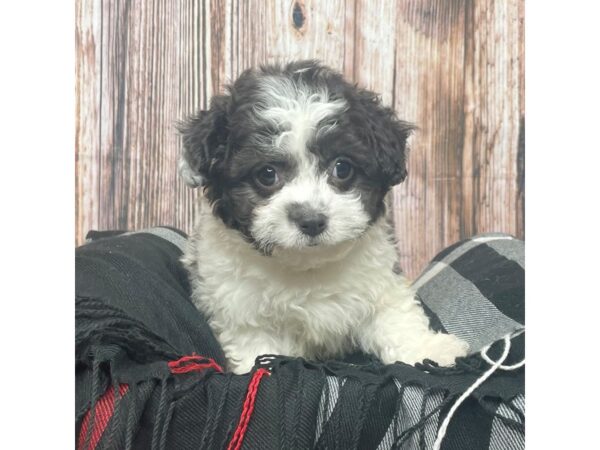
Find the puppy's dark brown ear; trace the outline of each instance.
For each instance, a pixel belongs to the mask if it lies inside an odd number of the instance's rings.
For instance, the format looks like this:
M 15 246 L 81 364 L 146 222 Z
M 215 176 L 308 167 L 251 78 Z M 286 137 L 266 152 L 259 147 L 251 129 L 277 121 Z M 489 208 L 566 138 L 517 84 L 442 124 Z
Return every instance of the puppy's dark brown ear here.
M 390 187 L 403 182 L 407 175 L 407 168 L 406 164 L 408 153 L 407 140 L 416 127 L 409 123 L 398 119 L 392 109 L 382 105 L 378 96 L 373 92 L 366 90 L 359 90 L 357 98 L 358 108 L 354 109 L 360 116 L 359 120 L 363 122 L 362 133 L 370 148 L 372 148 L 385 183 Z
M 380 136 L 380 140 L 381 144 L 379 158 L 381 167 L 388 167 L 391 169 L 383 172 L 389 177 L 390 186 L 396 185 L 404 181 L 408 174 L 407 165 L 408 150 L 407 141 L 411 134 L 415 129 L 414 125 L 396 118 L 394 113 L 390 110 L 389 121 L 389 125 L 383 128 L 385 136 Z
M 189 186 L 196 187 L 206 184 L 218 171 L 226 156 L 227 140 L 229 132 L 228 123 L 228 112 L 230 101 L 230 97 L 226 95 L 214 96 L 209 110 L 200 111 L 178 125 L 178 130 L 182 136 L 183 150 L 178 166 L 180 175 Z

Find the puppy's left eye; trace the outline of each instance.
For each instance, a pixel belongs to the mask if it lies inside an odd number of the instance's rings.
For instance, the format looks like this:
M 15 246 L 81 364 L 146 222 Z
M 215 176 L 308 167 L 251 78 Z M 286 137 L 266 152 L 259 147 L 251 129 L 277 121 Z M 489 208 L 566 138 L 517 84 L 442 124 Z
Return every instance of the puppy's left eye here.
M 255 174 L 255 178 L 259 183 L 265 187 L 271 187 L 275 185 L 279 181 L 279 177 L 275 168 L 271 166 L 264 166 Z
M 354 168 L 350 162 L 345 160 L 338 160 L 335 164 L 333 170 L 332 175 L 336 178 L 343 181 L 349 179 L 353 176 L 354 172 Z

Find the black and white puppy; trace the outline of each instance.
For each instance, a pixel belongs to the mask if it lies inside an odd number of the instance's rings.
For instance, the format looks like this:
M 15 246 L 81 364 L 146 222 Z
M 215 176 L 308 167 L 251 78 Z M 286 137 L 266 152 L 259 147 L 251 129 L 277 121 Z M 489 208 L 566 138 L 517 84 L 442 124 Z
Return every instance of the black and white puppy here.
M 231 370 L 242 374 L 252 369 L 256 357 L 263 354 L 280 354 L 311 359 L 336 357 L 357 348 L 380 357 L 386 364 L 398 361 L 413 364 L 427 358 L 446 366 L 467 353 L 467 345 L 455 336 L 433 332 L 406 279 L 392 271 L 397 259 L 390 226 L 385 217 L 384 197 L 390 188 L 406 179 L 406 142 L 413 127 L 397 118 L 392 110 L 382 106 L 376 94 L 346 82 L 338 73 L 312 60 L 245 71 L 223 95 L 213 97 L 209 111 L 201 111 L 181 125 L 184 152 L 179 171 L 189 184 L 205 186 L 199 216 L 183 260 L 191 275 L 194 304 L 206 315 L 225 352 Z

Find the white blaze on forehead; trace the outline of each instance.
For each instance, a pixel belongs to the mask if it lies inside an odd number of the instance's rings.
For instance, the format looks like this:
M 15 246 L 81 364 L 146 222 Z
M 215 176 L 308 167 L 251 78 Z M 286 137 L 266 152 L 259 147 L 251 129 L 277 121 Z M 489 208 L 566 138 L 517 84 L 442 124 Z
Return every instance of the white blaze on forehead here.
M 348 107 L 344 99 L 329 100 L 327 89 L 315 90 L 301 83 L 296 83 L 289 79 L 277 77 L 265 77 L 260 83 L 260 88 L 265 98 L 255 109 L 260 117 L 273 123 L 282 131 L 279 135 L 274 137 L 274 146 L 292 154 L 300 165 L 301 171 L 307 170 L 309 166 L 317 165 L 315 159 L 307 149 L 307 142 L 318 133 L 325 133 L 336 125 L 330 122 L 321 123 L 326 119 L 342 112 Z
M 274 152 L 287 154 L 297 162 L 297 175 L 286 183 L 279 191 L 269 198 L 268 202 L 255 210 L 251 232 L 257 243 L 262 246 L 274 245 L 283 248 L 302 248 L 308 245 L 310 241 L 331 248 L 356 238 L 366 230 L 369 224 L 369 216 L 364 210 L 359 193 L 355 192 L 338 193 L 328 183 L 326 173 L 319 173 L 318 157 L 309 151 L 307 144 L 313 138 L 332 129 L 335 125 L 335 116 L 345 111 L 348 106 L 344 99 L 330 100 L 327 90 L 315 90 L 303 84 L 282 77 L 266 77 L 260 81 L 260 88 L 264 97 L 255 107 L 256 114 L 262 119 L 274 124 L 281 132 L 274 136 L 272 143 Z M 302 233 L 296 224 L 288 219 L 288 207 L 295 204 L 304 204 L 329 218 L 326 230 L 316 238 L 310 238 Z M 319 253 L 321 259 L 325 256 Z

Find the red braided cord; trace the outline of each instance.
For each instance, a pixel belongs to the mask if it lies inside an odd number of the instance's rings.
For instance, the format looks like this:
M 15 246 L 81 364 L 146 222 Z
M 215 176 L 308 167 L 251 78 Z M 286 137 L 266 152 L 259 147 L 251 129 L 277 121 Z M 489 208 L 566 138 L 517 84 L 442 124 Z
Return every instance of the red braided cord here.
M 227 450 L 240 450 L 249 422 L 253 412 L 257 393 L 260 382 L 263 376 L 271 374 L 267 369 L 259 368 L 253 375 L 249 383 L 239 423 L 230 442 Z
M 205 369 L 212 368 L 219 372 L 224 372 L 220 365 L 216 363 L 213 359 L 203 357 L 196 355 L 189 356 L 185 356 L 175 361 L 167 362 L 171 373 L 176 374 L 189 373 L 189 372 L 205 370 Z

